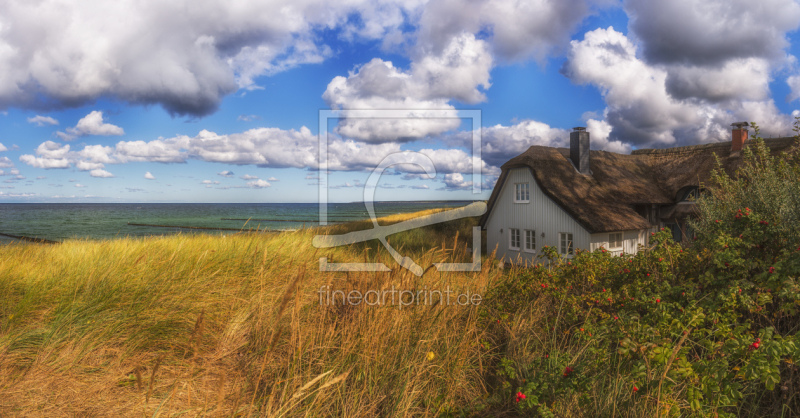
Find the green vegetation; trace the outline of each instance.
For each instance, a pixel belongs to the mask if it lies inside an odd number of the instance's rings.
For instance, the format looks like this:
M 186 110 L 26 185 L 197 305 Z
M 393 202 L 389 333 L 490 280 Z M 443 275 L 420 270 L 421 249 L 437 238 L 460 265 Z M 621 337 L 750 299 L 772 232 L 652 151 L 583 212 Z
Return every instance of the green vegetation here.
M 648 248 L 635 255 L 612 256 L 603 250 L 580 253 L 570 260 L 561 259 L 553 248 L 544 250 L 550 266 L 514 271 L 487 296 L 496 322 L 493 341 L 500 360 L 494 375 L 500 384 L 492 403 L 516 403 L 520 414 L 532 416 L 682 416 L 729 417 L 796 416 L 800 411 L 800 390 L 795 361 L 800 358 L 800 295 L 797 279 L 800 274 L 800 166 L 795 158 L 771 156 L 759 138 L 744 153 L 744 165 L 734 180 L 719 171 L 699 201 L 700 218 L 692 225 L 699 237 L 688 247 L 672 242 L 670 230 L 653 233 Z
M 60 245 L 10 245 L 0 248 L 0 416 L 412 416 L 455 417 L 462 416 L 655 417 L 797 416 L 800 378 L 795 362 L 800 358 L 800 296 L 797 280 L 800 269 L 800 162 L 787 156 L 775 159 L 758 139 L 744 154 L 745 164 L 735 180 L 719 173 L 700 198 L 701 217 L 692 225 L 699 238 L 687 247 L 672 242 L 669 230 L 654 232 L 648 247 L 634 256 L 613 257 L 607 251 L 578 252 L 573 259 L 561 259 L 553 248 L 542 249 L 547 263 L 530 269 L 501 269 L 499 263 L 485 260 L 480 273 L 440 272 L 430 267 L 421 278 L 399 269 L 378 241 L 319 251 L 310 244 L 315 233 L 340 233 L 372 227 L 366 222 L 282 234 L 186 235 L 105 241 L 70 240 Z M 441 261 L 469 261 L 473 218 L 390 236 L 390 244 L 425 268 Z M 447 289 L 484 295 L 482 305 L 455 306 L 437 298 L 433 303 L 371 306 L 321 302 L 320 289 L 349 291 Z M 391 272 L 318 272 L 320 256 L 331 262 L 386 262 Z M 381 224 L 404 221 L 416 214 L 381 219 Z

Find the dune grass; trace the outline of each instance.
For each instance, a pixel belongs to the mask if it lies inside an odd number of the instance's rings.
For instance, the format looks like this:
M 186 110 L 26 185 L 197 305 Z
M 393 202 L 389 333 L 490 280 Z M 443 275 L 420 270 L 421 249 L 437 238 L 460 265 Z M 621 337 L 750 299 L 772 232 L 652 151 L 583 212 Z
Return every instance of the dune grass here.
M 0 247 L 0 416 L 311 416 L 441 416 L 452 410 L 468 408 L 489 393 L 484 380 L 489 354 L 480 343 L 484 335 L 477 306 L 447 306 L 443 303 L 402 306 L 354 306 L 320 303 L 320 288 L 335 290 L 442 289 L 480 293 L 503 273 L 493 263 L 485 262 L 480 273 L 447 273 L 429 269 L 421 279 L 398 267 L 377 241 L 326 250 L 315 249 L 310 241 L 320 230 L 309 229 L 277 234 L 242 233 L 224 236 L 197 234 L 101 241 L 68 240 L 59 245 L 15 244 Z M 391 236 L 390 243 L 424 267 L 440 261 L 468 260 L 473 218 Z M 319 272 L 319 259 L 323 255 L 336 262 L 384 261 L 392 272 Z M 331 234 L 366 228 L 369 224 L 355 223 L 326 229 Z M 405 220 L 416 214 L 381 219 L 381 224 Z

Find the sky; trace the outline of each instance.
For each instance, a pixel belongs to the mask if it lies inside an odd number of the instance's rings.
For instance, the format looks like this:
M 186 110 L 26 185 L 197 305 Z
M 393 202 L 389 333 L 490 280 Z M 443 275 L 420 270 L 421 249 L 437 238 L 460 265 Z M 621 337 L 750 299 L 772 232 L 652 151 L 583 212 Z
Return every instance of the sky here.
M 369 173 L 389 155 L 404 152 L 403 158 L 426 158 L 436 167 L 432 178 L 417 164 L 396 164 L 384 172 L 373 197 L 377 200 L 475 200 L 488 198 L 504 162 L 534 145 L 567 147 L 572 127 L 587 126 L 593 149 L 624 153 L 643 148 L 663 148 L 730 140 L 730 123 L 742 121 L 758 122 L 762 136 L 790 136 L 800 105 L 800 2 L 793 0 L 473 0 L 345 1 L 311 0 L 174 0 L 170 1 L 6 0 L 0 2 L 0 203 L 59 202 L 318 202 L 320 184 L 319 140 L 327 141 L 327 195 L 330 202 L 361 201 Z M 404 117 L 364 119 L 353 112 L 390 110 Z M 462 110 L 480 111 L 480 126 L 460 116 Z M 481 134 L 480 157 L 472 152 L 473 130 Z M 320 112 L 331 110 L 339 116 L 320 126 Z M 481 175 L 473 178 L 473 166 L 480 167 Z

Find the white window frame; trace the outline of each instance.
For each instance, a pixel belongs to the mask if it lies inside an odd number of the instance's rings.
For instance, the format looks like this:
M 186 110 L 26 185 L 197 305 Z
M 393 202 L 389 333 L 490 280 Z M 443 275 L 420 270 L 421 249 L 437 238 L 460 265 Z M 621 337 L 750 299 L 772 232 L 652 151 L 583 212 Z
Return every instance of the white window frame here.
M 519 251 L 521 242 L 520 241 L 521 237 L 520 233 L 520 229 L 513 228 L 509 228 L 509 249 L 512 250 Z M 516 235 L 516 241 L 517 245 L 515 248 L 514 243 L 514 239 Z
M 525 252 L 534 253 L 536 252 L 536 231 L 534 230 L 524 230 L 524 250 Z M 532 238 L 532 248 L 528 248 L 529 246 L 529 237 Z
M 571 233 L 567 233 L 561 232 L 563 233 L 559 233 L 559 254 L 566 256 L 570 256 L 574 255 L 575 248 L 574 239 L 574 235 Z M 567 248 L 564 248 L 564 242 L 565 240 L 568 244 Z
M 623 249 L 624 245 L 624 237 L 623 239 L 624 234 L 620 232 L 616 232 L 618 233 L 610 233 L 609 236 L 609 250 L 619 250 Z M 616 235 L 620 236 L 619 237 L 619 244 L 618 246 L 614 246 L 614 238 L 612 238 Z
M 515 186 L 514 203 L 530 203 L 530 184 L 526 182 L 527 183 L 515 183 L 514 186 Z

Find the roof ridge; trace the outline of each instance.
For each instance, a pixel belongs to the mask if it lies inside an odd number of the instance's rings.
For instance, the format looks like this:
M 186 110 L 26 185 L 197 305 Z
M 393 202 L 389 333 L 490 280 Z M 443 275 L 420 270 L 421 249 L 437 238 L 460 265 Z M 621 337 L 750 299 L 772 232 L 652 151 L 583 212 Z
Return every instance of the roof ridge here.
M 680 153 L 700 151 L 711 149 L 729 147 L 732 141 L 722 141 L 720 142 L 685 146 L 659 149 L 640 149 L 632 151 L 630 155 L 642 155 L 665 154 Z M 775 138 L 763 138 L 766 144 L 773 143 L 782 142 L 790 140 L 794 140 L 794 137 L 779 137 Z M 744 144 L 748 146 L 753 142 L 751 138 Z

